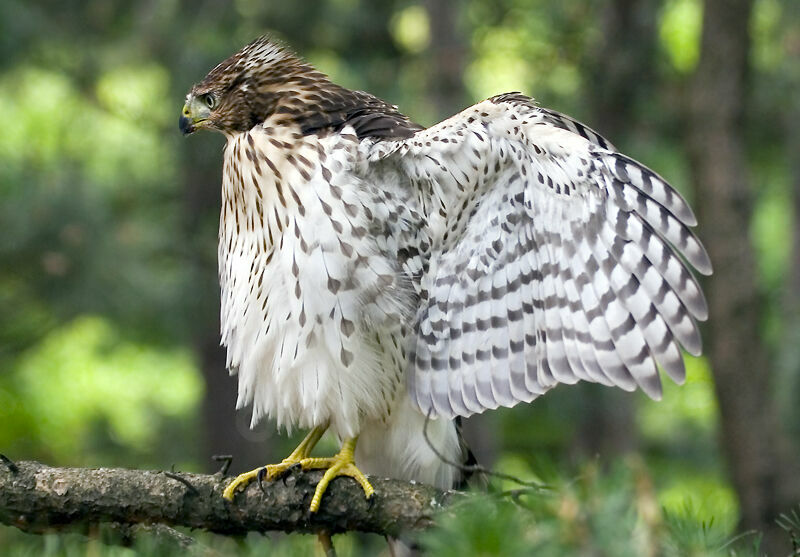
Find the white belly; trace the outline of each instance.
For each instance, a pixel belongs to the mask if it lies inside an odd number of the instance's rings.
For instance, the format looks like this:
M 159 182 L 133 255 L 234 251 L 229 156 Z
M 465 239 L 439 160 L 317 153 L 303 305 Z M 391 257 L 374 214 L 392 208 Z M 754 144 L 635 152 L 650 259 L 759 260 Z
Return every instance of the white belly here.
M 273 148 L 268 135 L 258 129 L 229 139 L 224 173 L 219 258 L 222 299 L 222 340 L 228 349 L 228 365 L 233 373 L 239 373 L 239 407 L 253 403 L 253 423 L 265 416 L 275 419 L 280 426 L 307 428 L 328 423 L 337 434 L 347 437 L 357 435 L 363 422 L 386 417 L 399 389 L 403 389 L 402 325 L 408 321 L 409 310 L 396 262 L 380 254 L 372 229 L 374 214 L 364 206 L 374 206 L 359 182 L 346 171 L 356 155 L 356 143 L 340 138 L 293 137 L 292 158 Z M 307 165 L 296 162 L 302 158 L 313 163 Z M 320 158 L 318 145 L 328 154 Z M 333 141 L 345 147 L 332 148 Z

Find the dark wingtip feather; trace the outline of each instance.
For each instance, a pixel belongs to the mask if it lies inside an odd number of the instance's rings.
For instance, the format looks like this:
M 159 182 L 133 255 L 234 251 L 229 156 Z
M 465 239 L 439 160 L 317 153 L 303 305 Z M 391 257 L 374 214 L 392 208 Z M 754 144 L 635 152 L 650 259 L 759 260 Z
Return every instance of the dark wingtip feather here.
M 702 354 L 702 338 L 696 326 L 693 334 L 681 340 L 681 344 L 686 352 L 693 356 L 698 357 Z
M 700 243 L 701 250 L 693 259 L 691 263 L 698 273 L 705 276 L 709 276 L 713 274 L 713 266 L 709 256 L 704 247 Z
M 645 394 L 650 398 L 657 401 L 661 400 L 663 396 L 662 384 L 657 372 L 655 374 L 646 376 L 646 377 L 637 378 L 637 383 Z

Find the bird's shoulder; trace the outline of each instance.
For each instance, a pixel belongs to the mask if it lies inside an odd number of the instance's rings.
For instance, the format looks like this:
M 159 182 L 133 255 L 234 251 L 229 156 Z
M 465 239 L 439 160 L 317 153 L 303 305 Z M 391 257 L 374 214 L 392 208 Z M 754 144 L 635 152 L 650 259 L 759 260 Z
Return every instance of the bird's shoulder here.
M 338 133 L 347 128 L 351 128 L 359 139 L 371 138 L 380 139 L 402 139 L 410 137 L 423 128 L 401 112 L 393 105 L 371 94 L 361 91 L 351 90 L 329 82 L 322 82 L 306 91 L 300 91 L 294 96 L 286 96 L 281 99 L 274 113 L 283 122 L 297 127 L 303 135 L 312 135 L 323 136 L 333 133 Z
M 475 104 L 428 128 L 418 130 L 409 138 L 382 138 L 368 141 L 367 157 L 373 162 L 390 156 L 425 156 L 438 152 L 453 152 L 464 148 L 465 144 L 478 142 L 477 147 L 489 147 L 490 141 L 507 140 L 527 142 L 531 140 L 551 144 L 555 148 L 566 143 L 570 151 L 585 151 L 595 147 L 610 152 L 617 151 L 611 142 L 590 127 L 567 115 L 541 106 L 532 98 L 517 91 L 494 96 Z M 541 154 L 532 149 L 532 155 Z

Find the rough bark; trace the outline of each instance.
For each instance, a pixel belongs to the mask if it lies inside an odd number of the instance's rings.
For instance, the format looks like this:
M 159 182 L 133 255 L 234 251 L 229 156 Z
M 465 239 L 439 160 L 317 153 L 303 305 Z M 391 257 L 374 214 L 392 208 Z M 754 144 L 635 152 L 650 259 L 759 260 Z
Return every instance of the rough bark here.
M 706 336 L 720 410 L 722 443 L 732 481 L 740 501 L 742 527 L 765 531 L 765 548 L 769 554 L 779 554 L 780 534 L 776 529 L 775 519 L 790 499 L 783 493 L 778 471 L 782 467 L 777 449 L 780 435 L 771 397 L 772 370 L 760 329 L 761 302 L 757 286 L 754 251 L 748 236 L 753 204 L 748 176 L 743 136 L 743 118 L 746 100 L 750 41 L 748 29 L 753 0 L 705 0 L 705 7 L 700 60 L 690 92 L 690 154 L 697 194 L 701 235 L 716 269 L 706 287 L 711 315 Z
M 443 492 L 428 486 L 378 478 L 369 478 L 376 490 L 372 500 L 367 501 L 360 487 L 350 478 L 335 479 L 325 494 L 320 512 L 312 515 L 308 510 L 313 491 L 323 472 L 292 471 L 282 480 L 263 483 L 263 493 L 255 482 L 229 502 L 222 498 L 222 490 L 232 479 L 221 474 L 208 475 L 121 469 L 52 468 L 36 462 L 0 463 L 0 522 L 31 533 L 81 529 L 100 523 L 112 523 L 121 525 L 156 524 L 201 529 L 226 535 L 273 531 L 308 533 L 354 531 L 393 535 L 430 526 L 437 511 L 460 495 L 454 492 Z

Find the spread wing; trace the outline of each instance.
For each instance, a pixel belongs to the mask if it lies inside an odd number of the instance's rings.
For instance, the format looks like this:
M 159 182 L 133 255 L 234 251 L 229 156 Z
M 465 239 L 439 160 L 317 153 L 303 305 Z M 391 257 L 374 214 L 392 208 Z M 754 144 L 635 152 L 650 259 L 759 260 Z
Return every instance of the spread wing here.
M 488 409 L 529 401 L 559 383 L 590 381 L 632 390 L 638 386 L 654 399 L 662 395 L 656 362 L 678 383 L 686 376 L 679 346 L 695 356 L 702 350 L 696 321 L 708 318 L 705 298 L 687 263 L 703 274 L 711 274 L 710 259 L 691 229 L 697 221 L 683 198 L 657 174 L 618 152 L 598 134 L 566 116 L 536 107 L 532 100 L 519 94 L 507 94 L 484 101 L 441 123 L 402 141 L 376 141 L 369 149 L 370 166 L 395 169 L 413 187 L 427 221 L 430 255 L 419 282 L 421 300 L 409 353 L 409 391 L 423 412 L 445 417 L 470 415 Z

